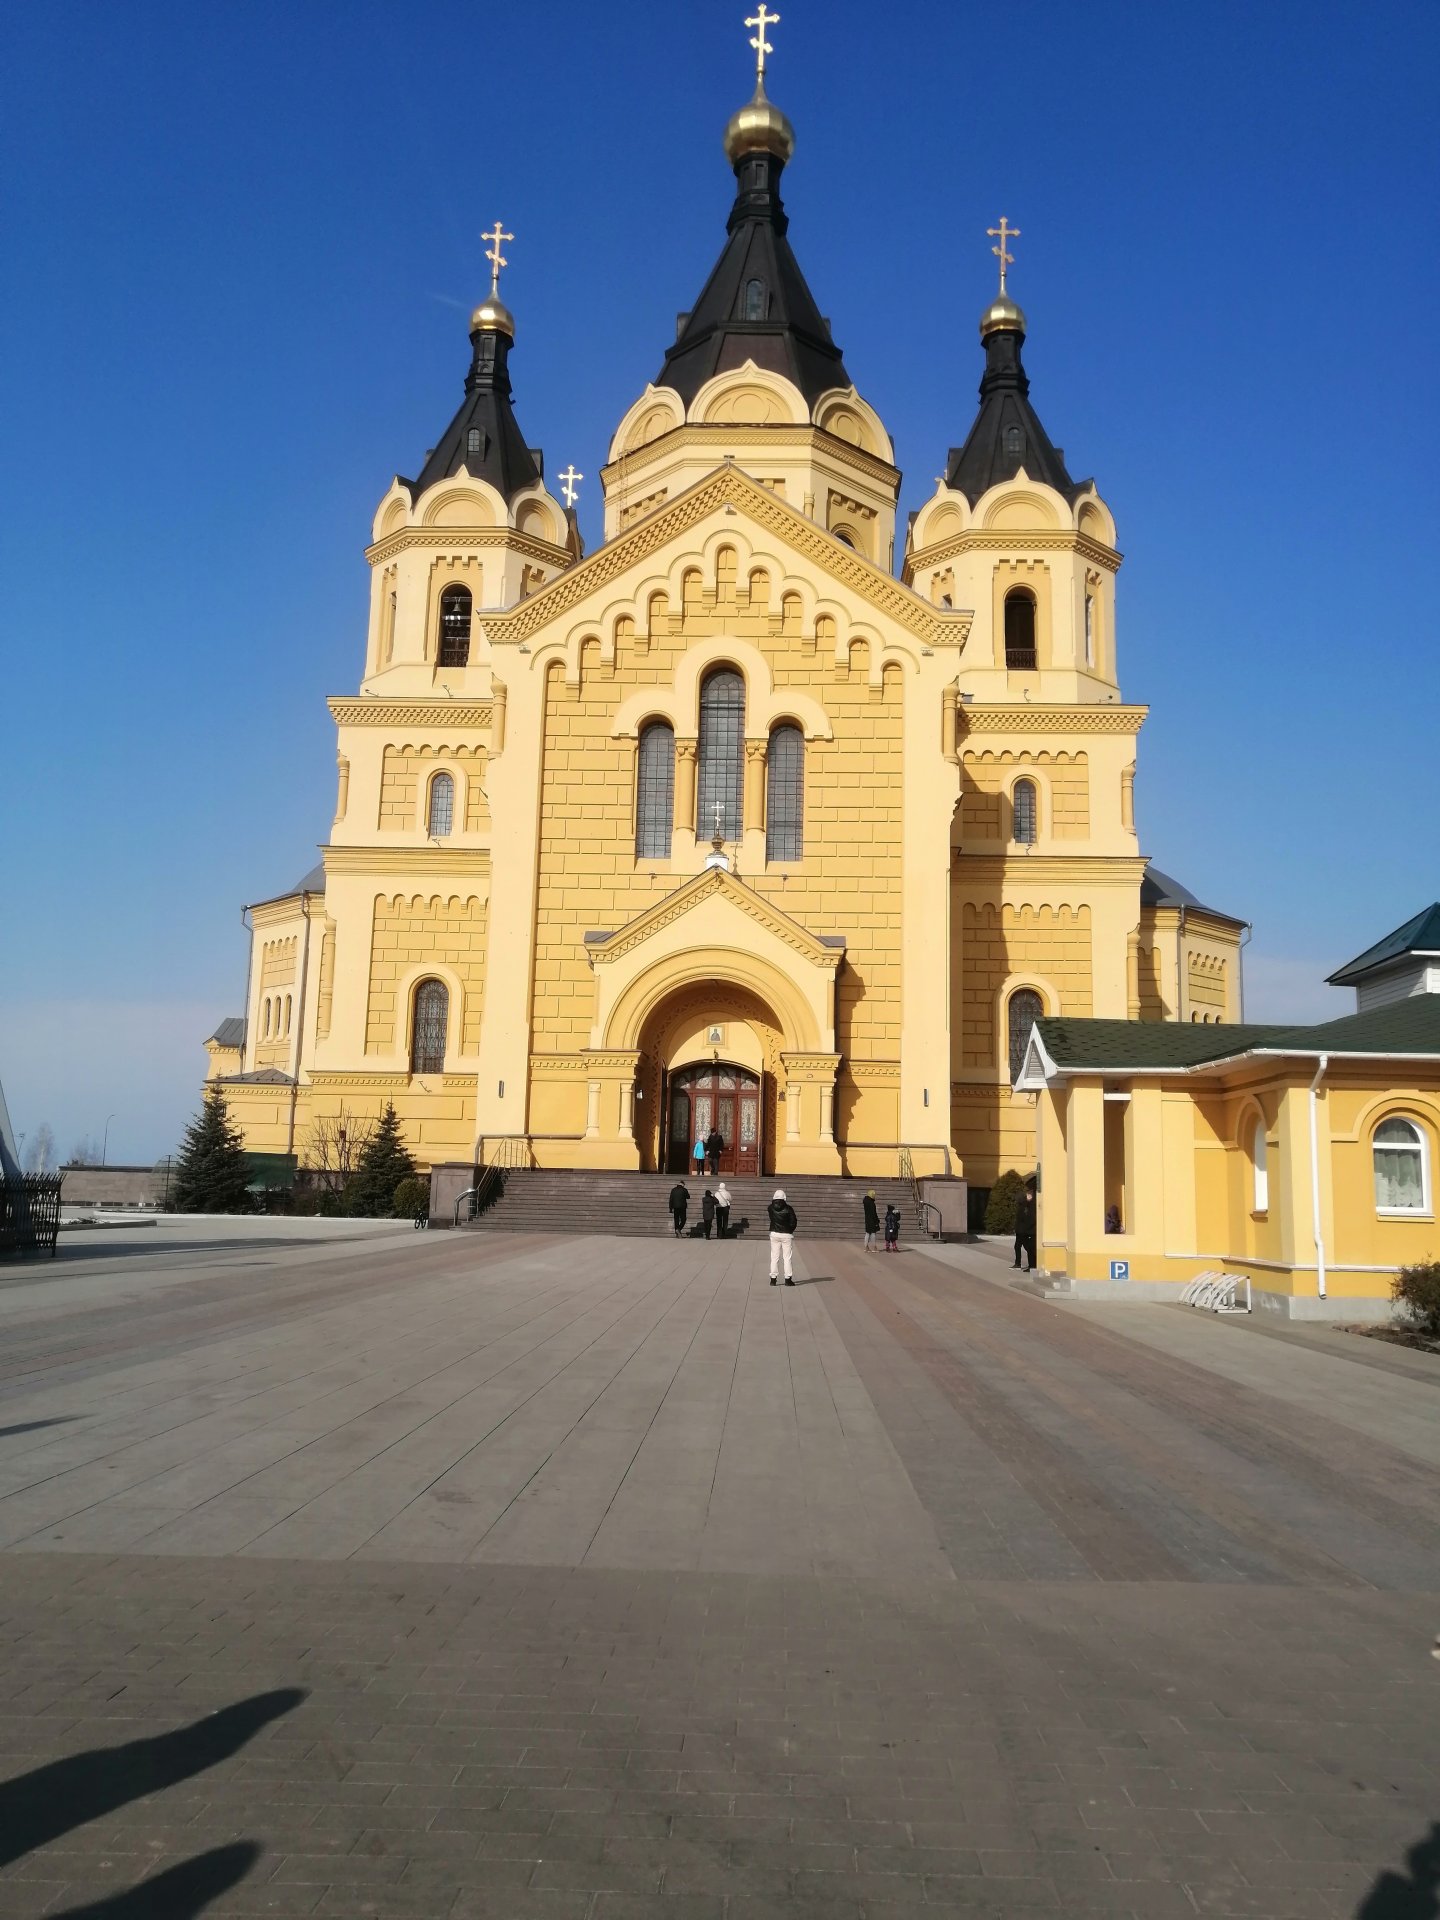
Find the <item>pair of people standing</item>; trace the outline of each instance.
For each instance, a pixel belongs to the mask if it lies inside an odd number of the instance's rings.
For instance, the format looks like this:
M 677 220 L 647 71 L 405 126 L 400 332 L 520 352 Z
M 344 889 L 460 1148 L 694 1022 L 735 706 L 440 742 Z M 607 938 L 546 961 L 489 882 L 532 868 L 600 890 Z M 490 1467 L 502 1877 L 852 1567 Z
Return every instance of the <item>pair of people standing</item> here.
M 713 1228 L 718 1228 L 718 1238 L 728 1238 L 732 1197 L 723 1180 L 715 1190 L 705 1189 L 702 1200 L 702 1229 L 704 1238 L 709 1239 Z M 689 1191 L 681 1181 L 671 1189 L 668 1203 L 673 1223 L 674 1237 L 679 1238 L 684 1232 L 688 1215 Z
M 692 1154 L 696 1175 L 703 1175 L 708 1161 L 710 1174 L 719 1173 L 719 1160 L 724 1147 L 723 1137 L 718 1130 L 713 1128 L 703 1139 L 697 1138 Z
M 865 1232 L 864 1245 L 866 1251 L 875 1251 L 876 1240 L 881 1228 L 881 1221 L 875 1196 L 872 1190 L 864 1196 L 863 1207 Z M 901 1217 L 898 1209 L 892 1203 L 887 1206 L 884 1218 L 884 1239 L 886 1252 L 897 1251 Z

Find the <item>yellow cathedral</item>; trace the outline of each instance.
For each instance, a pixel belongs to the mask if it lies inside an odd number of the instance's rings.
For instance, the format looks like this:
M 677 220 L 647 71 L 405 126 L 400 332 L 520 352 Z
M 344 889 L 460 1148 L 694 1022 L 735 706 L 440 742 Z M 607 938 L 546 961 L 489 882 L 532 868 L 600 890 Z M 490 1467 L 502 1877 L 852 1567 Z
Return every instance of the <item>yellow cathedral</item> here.
M 724 131 L 736 189 L 717 263 L 647 387 L 620 417 L 603 472 L 604 541 L 585 554 L 575 521 L 573 465 L 556 495 L 516 421 L 510 372 L 517 327 L 497 288 L 509 233 L 495 223 L 491 293 L 473 312 L 462 403 L 414 478 L 390 483 L 372 522 L 370 612 L 358 692 L 330 700 L 339 745 L 336 813 L 319 865 L 292 889 L 252 907 L 247 1006 L 208 1041 L 211 1067 L 252 1150 L 306 1156 L 315 1128 L 394 1103 L 418 1161 L 666 1171 L 687 1167 L 696 1137 L 719 1131 L 726 1173 L 965 1176 L 974 1190 L 1035 1163 L 1036 1097 L 1013 1087 L 1040 1016 L 1210 1023 L 1241 1018 L 1241 925 L 1149 867 L 1136 832 L 1136 751 L 1146 710 L 1122 697 L 1116 600 L 1117 526 L 1093 481 L 1075 481 L 1036 413 L 1022 356 L 1028 323 L 1005 283 L 1014 228 L 999 222 L 1000 296 L 982 313 L 979 410 L 930 498 L 898 527 L 900 476 L 880 410 L 856 388 L 792 250 L 780 188 L 796 135 L 763 86 L 757 90 Z

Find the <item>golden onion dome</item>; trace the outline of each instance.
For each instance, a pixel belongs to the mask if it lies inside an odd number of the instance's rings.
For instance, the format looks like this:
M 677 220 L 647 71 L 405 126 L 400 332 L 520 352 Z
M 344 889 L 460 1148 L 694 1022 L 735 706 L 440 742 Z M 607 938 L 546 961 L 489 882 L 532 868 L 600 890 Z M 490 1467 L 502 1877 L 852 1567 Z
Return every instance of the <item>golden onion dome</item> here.
M 726 155 L 732 166 L 745 154 L 758 151 L 770 152 L 785 163 L 792 158 L 795 147 L 795 131 L 787 116 L 767 98 L 761 81 L 752 100 L 733 115 L 726 128 L 724 139 Z
M 513 341 L 515 334 L 515 320 L 509 309 L 500 299 L 497 292 L 492 291 L 472 313 L 469 330 L 472 335 L 478 332 L 491 332 L 504 333 Z
M 1027 329 L 1026 319 L 1021 307 L 1006 293 L 1002 293 L 989 305 L 980 318 L 979 331 L 982 339 L 996 331 L 1016 331 L 1024 334 Z

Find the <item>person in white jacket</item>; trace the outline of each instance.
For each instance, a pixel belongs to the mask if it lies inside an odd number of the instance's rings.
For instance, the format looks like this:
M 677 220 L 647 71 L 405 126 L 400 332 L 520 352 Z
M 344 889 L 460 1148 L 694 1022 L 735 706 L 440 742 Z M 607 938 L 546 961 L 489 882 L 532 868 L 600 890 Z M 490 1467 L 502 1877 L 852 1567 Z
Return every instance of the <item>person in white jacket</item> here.
M 717 1220 L 717 1237 L 722 1240 L 729 1236 L 730 1211 L 733 1197 L 723 1179 L 714 1191 Z

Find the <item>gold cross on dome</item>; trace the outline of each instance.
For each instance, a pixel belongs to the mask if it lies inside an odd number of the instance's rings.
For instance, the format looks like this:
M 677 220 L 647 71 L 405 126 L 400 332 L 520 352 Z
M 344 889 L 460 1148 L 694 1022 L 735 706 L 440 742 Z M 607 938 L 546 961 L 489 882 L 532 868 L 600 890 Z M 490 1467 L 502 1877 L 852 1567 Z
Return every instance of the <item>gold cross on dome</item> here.
M 586 476 L 574 469 L 572 462 L 564 473 L 559 474 L 558 478 L 562 486 L 562 493 L 567 508 L 573 508 L 578 495 L 576 484 Z
M 493 230 L 480 233 L 480 238 L 492 242 L 484 255 L 492 264 L 492 294 L 498 293 L 499 271 L 509 263 L 501 251 L 501 245 L 514 239 L 514 234 L 503 230 L 502 223 L 497 219 Z
M 766 36 L 767 27 L 780 24 L 779 13 L 771 13 L 762 0 L 755 17 L 747 18 L 744 23 L 747 28 L 752 27 L 758 30 L 748 43 L 757 53 L 757 82 L 763 83 L 766 56 L 774 50 Z
M 993 247 L 991 252 L 999 258 L 999 294 L 1004 295 L 1007 290 L 1006 279 L 1008 266 L 1014 263 L 1014 256 L 1007 251 L 1007 240 L 1020 237 L 1020 230 L 1009 227 L 1006 217 L 1002 215 L 998 228 L 987 229 L 987 236 L 998 239 L 999 244 Z

